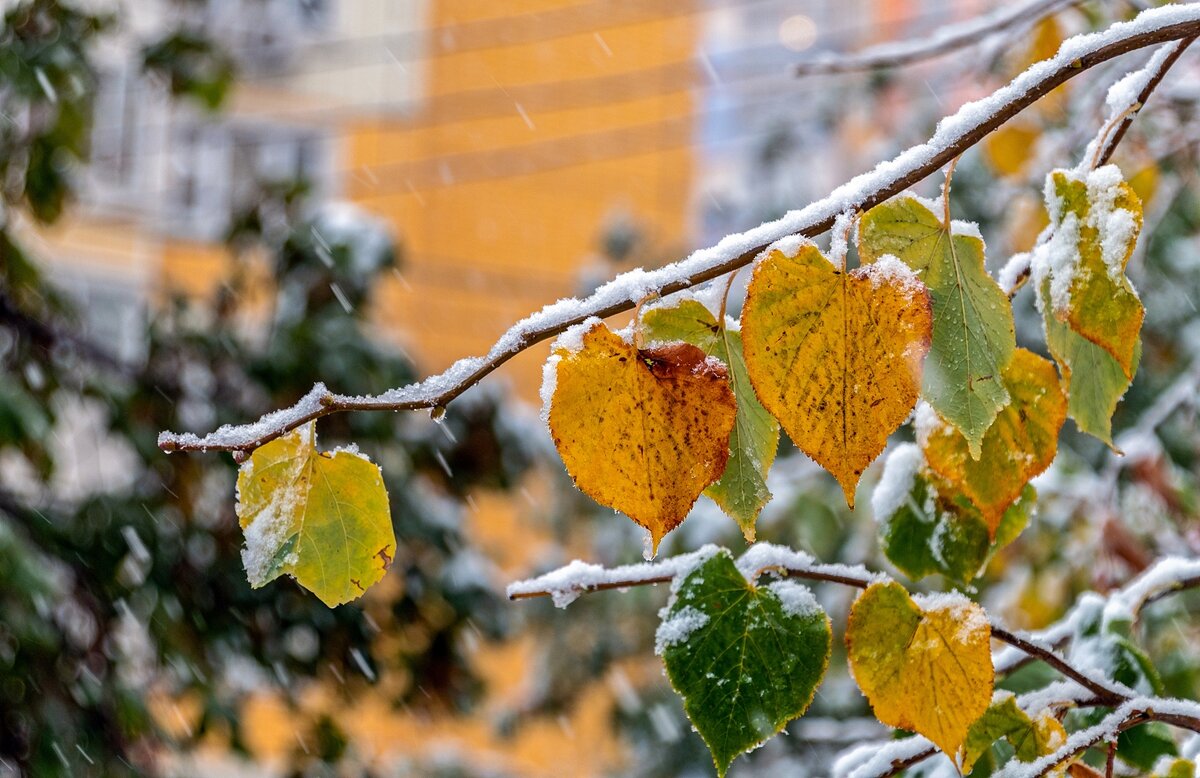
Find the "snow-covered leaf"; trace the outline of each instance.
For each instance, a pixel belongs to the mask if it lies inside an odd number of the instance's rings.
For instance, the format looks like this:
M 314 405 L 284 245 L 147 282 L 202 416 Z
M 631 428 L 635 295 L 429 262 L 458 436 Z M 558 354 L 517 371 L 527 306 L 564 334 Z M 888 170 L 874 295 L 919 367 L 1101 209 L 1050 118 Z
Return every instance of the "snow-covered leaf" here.
M 876 519 L 880 525 L 881 548 L 890 561 L 909 578 L 916 581 L 933 574 L 940 574 L 952 581 L 965 584 L 982 574 L 994 554 L 1013 541 L 1028 524 L 1036 504 L 1036 490 L 1027 484 L 1021 496 L 1006 509 L 991 536 L 992 528 L 978 509 L 964 496 L 929 471 L 915 445 L 903 444 L 891 452 L 884 468 L 884 489 L 878 489 L 872 501 Z
M 356 599 L 383 577 L 395 554 L 396 545 L 387 495 L 379 467 L 354 450 L 317 451 L 314 423 L 310 423 L 255 450 L 239 471 L 237 514 L 247 542 L 242 554 L 249 582 L 255 589 L 287 573 L 331 607 Z
M 802 715 L 811 702 L 828 664 L 832 642 L 830 620 L 808 588 L 788 579 L 755 586 L 740 573 L 728 551 L 722 550 L 691 571 L 680 583 L 671 603 L 664 609 L 656 640 L 672 685 L 683 698 L 686 713 L 709 748 L 719 775 L 724 775 L 733 759 L 779 732 L 790 721 Z

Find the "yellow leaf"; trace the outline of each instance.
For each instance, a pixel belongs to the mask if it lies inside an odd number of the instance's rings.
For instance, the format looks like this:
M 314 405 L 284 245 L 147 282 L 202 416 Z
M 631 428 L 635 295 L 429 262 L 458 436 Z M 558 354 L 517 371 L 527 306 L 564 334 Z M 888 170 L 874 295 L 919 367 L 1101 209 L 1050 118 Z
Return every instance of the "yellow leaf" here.
M 639 350 L 599 322 L 584 334 L 579 350 L 557 347 L 554 352 L 556 377 L 549 416 L 550 431 L 568 472 L 581 490 L 600 503 L 622 512 L 650 531 L 654 551 L 665 534 L 682 522 L 701 492 L 723 474 L 729 454 L 728 444 L 737 406 L 724 366 L 693 345 L 680 343 Z
M 1133 252 L 1143 219 L 1141 202 L 1129 184 L 1120 179 L 1120 171 L 1112 165 L 1090 172 L 1085 180 L 1065 171 L 1055 171 L 1051 176 L 1055 198 L 1051 200 L 1052 217 L 1059 229 L 1067 232 L 1068 219 L 1077 231 L 1076 257 L 1074 264 L 1051 268 L 1052 305 L 1057 319 L 1068 322 L 1074 331 L 1113 355 L 1128 380 L 1133 378 L 1133 355 L 1146 311 L 1124 272 Z M 1067 304 L 1053 290 L 1063 282 L 1057 276 L 1062 274 L 1069 283 Z
M 1025 169 L 1030 161 L 1040 132 L 1036 124 L 1030 120 L 1011 122 L 997 129 L 985 138 L 983 148 L 985 157 L 992 168 L 1000 175 L 1006 177 L 1014 177 L 1020 175 Z
M 1033 352 L 1018 347 L 1002 377 L 1012 400 L 999 414 L 984 436 L 979 460 L 972 459 L 966 439 L 958 430 L 930 411 L 932 418 L 918 425 L 918 438 L 930 469 L 968 498 L 981 512 L 993 537 L 1005 512 L 1020 496 L 1025 485 L 1049 466 L 1056 455 L 1058 434 L 1066 418 L 1067 403 L 1053 364 Z
M 395 555 L 396 546 L 387 495 L 379 467 L 353 451 L 318 452 L 313 422 L 255 450 L 239 472 L 237 513 L 246 541 L 243 557 L 249 583 L 257 589 L 284 573 L 290 575 L 331 607 L 356 599 L 383 576 Z
M 888 436 L 908 417 L 919 395 L 922 363 L 930 345 L 933 316 L 928 292 L 909 268 L 894 258 L 847 272 L 836 268 L 810 243 L 793 258 L 775 250 L 755 268 L 742 314 L 743 346 L 749 376 L 764 407 L 778 419 L 797 446 L 836 477 L 851 508 L 860 474 L 884 449 Z
M 973 723 L 987 710 L 993 693 L 994 677 L 990 647 L 990 625 L 982 608 L 959 595 L 935 595 L 918 603 L 897 582 L 871 584 L 855 601 L 848 620 L 846 640 L 851 670 L 879 720 L 887 725 L 922 733 L 954 760 Z

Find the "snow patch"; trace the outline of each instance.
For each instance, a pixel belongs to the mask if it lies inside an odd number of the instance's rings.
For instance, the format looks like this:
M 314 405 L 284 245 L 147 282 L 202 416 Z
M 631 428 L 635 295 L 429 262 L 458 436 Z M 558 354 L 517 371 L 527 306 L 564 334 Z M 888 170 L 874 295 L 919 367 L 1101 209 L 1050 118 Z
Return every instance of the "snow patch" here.
M 807 245 L 812 245 L 812 241 L 802 235 L 787 235 L 771 243 L 763 253 L 763 257 L 775 251 L 778 251 L 788 258 L 795 258 L 803 247 Z
M 912 490 L 916 476 L 924 461 L 922 452 L 918 446 L 912 443 L 904 443 L 895 447 L 886 461 L 882 475 L 871 496 L 872 510 L 877 522 L 885 521 L 895 514 L 906 502 Z
M 789 580 L 779 580 L 768 584 L 767 589 L 775 594 L 780 600 L 784 613 L 790 616 L 801 618 L 813 615 L 821 612 L 821 608 L 811 590 L 807 587 Z
M 865 271 L 871 281 L 873 289 L 878 289 L 880 285 L 887 284 L 897 287 L 911 298 L 915 294 L 922 293 L 925 289 L 916 272 L 896 256 L 889 254 L 885 254 L 872 263 L 865 266 Z
M 661 656 L 667 648 L 687 641 L 692 634 L 706 625 L 709 621 L 708 615 L 690 606 L 685 606 L 672 616 L 663 620 L 656 631 L 655 654 Z

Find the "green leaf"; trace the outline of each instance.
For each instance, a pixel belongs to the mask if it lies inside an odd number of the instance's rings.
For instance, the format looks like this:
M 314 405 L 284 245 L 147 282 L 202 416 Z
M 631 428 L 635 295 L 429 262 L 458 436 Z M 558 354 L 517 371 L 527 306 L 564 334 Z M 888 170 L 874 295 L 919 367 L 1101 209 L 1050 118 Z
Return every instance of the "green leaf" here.
M 1131 383 L 1141 357 L 1140 337 L 1134 347 L 1129 377 L 1118 362 L 1109 352 L 1070 329 L 1068 325 L 1057 320 L 1045 304 L 1043 316 L 1047 345 L 1059 368 L 1068 397 L 1067 413 L 1076 423 L 1080 430 L 1094 436 L 1112 447 L 1111 417 Z M 1042 295 L 1049 295 L 1044 289 Z
M 766 478 L 778 450 L 779 424 L 761 405 L 750 383 L 743 356 L 740 332 L 720 325 L 707 307 L 695 300 L 684 300 L 674 305 L 653 307 L 643 313 L 641 322 L 646 343 L 683 341 L 696 346 L 709 355 L 718 358 L 728 366 L 731 385 L 737 402 L 734 426 L 729 437 L 730 456 L 722 477 L 703 492 L 737 522 L 748 542 L 754 541 L 756 518 L 772 496 L 766 484 Z
M 953 232 L 919 199 L 905 195 L 867 211 L 860 223 L 859 253 L 863 262 L 874 262 L 886 255 L 895 255 L 917 272 L 931 292 L 934 320 L 931 350 L 925 362 L 922 395 L 942 418 L 958 428 L 966 436 L 972 456 L 978 458 L 984 434 L 1010 398 L 1000 378 L 1011 360 L 1016 345 L 1011 305 L 1004 293 L 984 268 L 984 241 L 973 235 Z
M 724 775 L 734 758 L 770 738 L 807 709 L 827 668 L 832 640 L 829 618 L 807 588 L 786 579 L 759 586 L 747 581 L 724 549 L 688 574 L 680 583 L 672 602 L 663 610 L 657 650 L 662 655 L 671 684 L 682 697 L 687 715 L 709 748 L 719 775 Z
M 1018 706 L 1013 696 L 1007 695 L 1001 700 L 993 703 L 971 727 L 964 745 L 962 773 L 968 774 L 976 762 L 997 740 L 1006 739 L 1013 748 L 1017 759 L 1024 762 L 1030 762 L 1045 754 L 1050 753 L 1065 742 L 1066 734 L 1061 724 L 1052 716 L 1041 716 L 1035 721 Z
M 1178 749 L 1169 726 L 1161 722 L 1150 722 L 1119 733 L 1117 741 L 1117 755 L 1123 761 L 1143 771 L 1150 771 L 1163 756 L 1178 756 Z
M 256 589 L 286 573 L 331 607 L 356 599 L 383 576 L 395 555 L 396 546 L 387 495 L 378 466 L 353 451 L 317 452 L 313 422 L 255 450 L 239 472 L 237 513 L 247 542 L 242 555 L 250 584 Z
M 902 499 L 873 500 L 880 531 L 882 549 L 890 561 L 910 579 L 916 581 L 936 573 L 958 583 L 967 584 L 983 573 L 994 554 L 1013 541 L 1028 524 L 1037 499 L 1036 490 L 1027 484 L 1020 497 L 1004 512 L 997 529 L 995 540 L 990 540 L 988 524 L 978 509 L 964 496 L 956 493 L 922 464 L 913 470 L 913 462 L 919 460 L 920 453 L 914 444 L 903 444 L 892 451 L 885 466 L 883 479 L 899 478 L 895 468 L 908 468 L 913 471 L 907 476 L 909 484 Z

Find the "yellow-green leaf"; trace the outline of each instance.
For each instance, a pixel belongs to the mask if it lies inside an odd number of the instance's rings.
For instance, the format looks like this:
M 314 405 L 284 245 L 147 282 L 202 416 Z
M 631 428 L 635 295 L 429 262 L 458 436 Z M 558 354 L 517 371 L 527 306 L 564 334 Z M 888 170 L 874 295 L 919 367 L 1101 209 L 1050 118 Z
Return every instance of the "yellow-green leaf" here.
M 1046 712 L 1033 719 L 1017 705 L 1014 696 L 1006 695 L 1003 699 L 992 704 L 983 715 L 971 726 L 963 751 L 962 774 L 969 773 L 976 762 L 997 740 L 1006 739 L 1013 748 L 1017 759 L 1024 762 L 1031 762 L 1042 756 L 1051 753 L 1065 743 L 1067 735 L 1061 722 Z
M 1107 351 L 1076 333 L 1066 324 L 1058 321 L 1046 305 L 1043 320 L 1048 348 L 1058 365 L 1068 400 L 1067 412 L 1081 430 L 1098 438 L 1112 447 L 1111 418 L 1117 406 L 1132 382 L 1115 358 Z M 1140 357 L 1140 340 L 1136 343 L 1131 367 L 1135 374 Z
M 287 573 L 331 607 L 356 599 L 383 576 L 397 551 L 388 500 L 379 467 L 355 451 L 318 452 L 313 422 L 256 449 L 239 471 L 237 514 L 247 542 L 242 556 L 250 583 L 255 589 Z
M 984 268 L 984 241 L 965 224 L 946 225 L 921 199 L 904 195 L 867 211 L 860 224 L 859 253 L 863 262 L 876 262 L 888 255 L 897 256 L 918 273 L 932 295 L 933 319 L 932 346 L 925 364 L 922 395 L 942 418 L 958 428 L 966 438 L 972 458 L 979 456 L 984 435 L 997 415 L 1010 399 L 1001 379 L 1016 346 L 1011 306 L 1004 292 Z
M 731 384 L 737 403 L 734 426 L 729 436 L 729 460 L 722 477 L 703 492 L 738 523 L 747 541 L 754 541 L 756 517 L 772 496 L 765 481 L 778 449 L 779 424 L 762 406 L 752 388 L 744 363 L 741 333 L 730 329 L 727 322 L 718 324 L 714 315 L 699 301 L 688 299 L 671 305 L 657 306 L 643 312 L 641 323 L 647 343 L 681 341 L 690 343 L 727 364 Z
M 972 724 L 985 712 L 992 697 L 994 679 L 990 647 L 990 625 L 981 607 L 958 594 L 945 594 L 913 599 L 901 585 L 891 582 L 871 584 L 855 601 L 848 620 L 846 639 L 850 667 L 858 684 L 870 702 L 877 718 L 885 724 L 923 734 L 954 760 Z
M 1076 173 L 1059 170 L 1052 173 L 1046 190 L 1054 193 L 1047 203 L 1053 227 L 1059 239 L 1051 243 L 1037 280 L 1049 279 L 1050 305 L 1059 321 L 1068 321 L 1070 328 L 1113 355 L 1127 378 L 1132 378 L 1133 353 L 1145 314 L 1144 307 L 1124 272 L 1134 249 L 1143 220 L 1141 202 L 1114 164 L 1089 172 L 1084 179 Z
M 1168 761 L 1159 769 L 1154 772 L 1152 778 L 1196 778 L 1196 765 L 1191 759 L 1176 758 L 1176 759 Z
M 549 426 L 557 448 L 576 485 L 598 502 L 622 512 L 650 531 L 654 551 L 665 534 L 682 522 L 703 490 L 720 477 L 726 466 L 736 407 L 725 366 L 686 342 L 640 350 L 609 330 L 602 322 L 585 331 L 578 349 L 556 346 L 550 370 L 555 380 L 549 414 Z
M 777 250 L 756 266 L 741 317 L 747 370 L 763 406 L 776 417 L 799 448 L 836 477 L 851 508 L 862 471 L 884 450 L 888 436 L 908 417 L 919 393 L 921 365 L 929 346 L 932 321 L 927 290 L 901 261 L 882 262 L 848 272 L 835 268 L 814 246 L 806 243 L 793 258 Z
M 972 459 L 965 439 L 959 431 L 932 413 L 918 413 L 918 438 L 930 469 L 953 488 L 963 493 L 981 512 L 993 537 L 1005 512 L 1020 496 L 1026 484 L 1050 465 L 1057 453 L 1057 437 L 1066 416 L 1067 406 L 1054 366 L 1047 360 L 1025 349 L 1017 349 L 1004 375 L 1004 384 L 1012 398 L 985 434 L 979 459 Z

